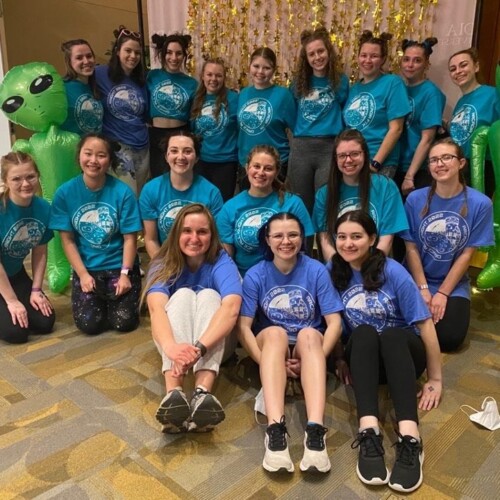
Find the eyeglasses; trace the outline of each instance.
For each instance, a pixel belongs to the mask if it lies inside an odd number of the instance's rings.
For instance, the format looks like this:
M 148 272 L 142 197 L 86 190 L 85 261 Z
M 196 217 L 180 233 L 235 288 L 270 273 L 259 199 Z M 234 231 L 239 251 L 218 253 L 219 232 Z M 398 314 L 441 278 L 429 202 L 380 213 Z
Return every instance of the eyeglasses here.
M 119 40 L 121 36 L 126 36 L 134 38 L 140 41 L 141 37 L 140 33 L 126 29 L 122 28 L 124 29 L 121 29 L 118 35 L 117 40 Z
M 276 233 L 268 236 L 272 241 L 276 242 L 280 242 L 284 240 L 286 238 L 290 241 L 294 241 L 299 239 L 300 237 L 301 239 L 301 233 L 297 232 L 286 233 L 288 234 L 280 233 Z
M 360 158 L 363 153 L 363 151 L 352 151 L 354 152 L 336 154 L 336 157 L 339 162 L 343 162 L 347 160 L 348 156 L 351 160 L 356 160 Z
M 446 165 L 450 163 L 451 163 L 454 158 L 459 159 L 461 159 L 457 156 L 452 154 L 445 154 L 439 157 L 430 157 L 428 161 L 429 165 L 437 165 L 439 161 Z
M 29 174 L 25 176 L 16 176 L 9 179 L 7 181 L 15 185 L 22 185 L 23 182 L 26 181 L 31 184 L 37 183 L 38 179 L 38 175 L 36 174 Z

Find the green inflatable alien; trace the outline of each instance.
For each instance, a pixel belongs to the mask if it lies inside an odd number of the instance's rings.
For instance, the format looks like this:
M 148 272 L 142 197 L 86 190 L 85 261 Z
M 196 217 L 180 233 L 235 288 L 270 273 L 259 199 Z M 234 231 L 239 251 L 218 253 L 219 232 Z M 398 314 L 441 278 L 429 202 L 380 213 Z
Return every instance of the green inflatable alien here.
M 472 186 L 480 191 L 484 193 L 484 163 L 486 156 L 486 152 L 489 147 L 491 157 L 493 165 L 496 189 L 493 201 L 495 247 L 488 249 L 484 249 L 488 252 L 488 258 L 484 268 L 479 275 L 477 279 L 477 286 L 481 289 L 488 289 L 500 286 L 500 120 L 498 120 L 490 126 L 482 126 L 477 129 L 472 137 L 471 162 L 471 170 Z M 500 98 L 500 62 L 496 70 L 496 87 Z
M 63 183 L 80 173 L 76 160 L 76 147 L 79 140 L 78 135 L 57 128 L 65 121 L 67 114 L 67 99 L 62 78 L 53 66 L 46 63 L 34 62 L 12 68 L 6 75 L 0 87 L 0 103 L 2 110 L 9 120 L 35 132 L 29 140 L 17 140 L 12 149 L 30 154 L 34 159 L 41 173 L 41 185 L 44 198 L 51 201 L 57 188 Z M 69 283 L 71 269 L 63 251 L 59 234 L 49 244 L 48 251 L 47 278 L 51 291 L 61 293 Z

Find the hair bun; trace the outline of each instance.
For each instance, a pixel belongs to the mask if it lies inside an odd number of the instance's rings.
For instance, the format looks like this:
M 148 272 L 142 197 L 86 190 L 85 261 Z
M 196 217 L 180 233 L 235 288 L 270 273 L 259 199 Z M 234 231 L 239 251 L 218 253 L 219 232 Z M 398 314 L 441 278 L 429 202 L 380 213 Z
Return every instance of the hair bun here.
M 382 39 L 384 41 L 389 41 L 393 38 L 393 34 L 384 32 L 380 34 L 380 39 Z

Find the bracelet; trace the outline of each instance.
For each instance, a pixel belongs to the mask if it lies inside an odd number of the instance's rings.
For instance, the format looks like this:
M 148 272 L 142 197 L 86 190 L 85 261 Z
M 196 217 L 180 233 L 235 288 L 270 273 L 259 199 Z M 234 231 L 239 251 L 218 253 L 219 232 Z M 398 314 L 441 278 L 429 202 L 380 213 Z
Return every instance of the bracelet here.
M 404 179 L 412 182 L 414 181 L 414 178 L 408 177 L 404 177 Z
M 449 295 L 439 290 L 435 293 L 438 293 L 445 296 L 445 297 L 449 298 Z
M 428 284 L 421 284 L 423 285 L 418 285 L 419 290 L 424 290 L 429 288 Z
M 41 288 L 33 287 L 31 290 L 32 293 L 41 292 L 43 293 Z
M 202 344 L 199 340 L 194 343 L 194 346 L 200 350 L 201 357 L 202 357 L 207 353 L 207 349 L 205 345 L 203 344 Z

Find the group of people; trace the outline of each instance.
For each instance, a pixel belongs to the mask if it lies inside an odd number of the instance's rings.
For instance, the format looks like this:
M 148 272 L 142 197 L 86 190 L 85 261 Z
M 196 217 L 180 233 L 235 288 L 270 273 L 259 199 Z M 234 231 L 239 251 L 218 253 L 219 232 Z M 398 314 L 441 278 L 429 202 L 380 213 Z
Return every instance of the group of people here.
M 166 433 L 209 431 L 225 419 L 224 408 L 212 391 L 221 363 L 233 354 L 238 340 L 259 367 L 267 420 L 263 466 L 267 471 L 295 470 L 288 448 L 285 414 L 285 389 L 288 377 L 300 380 L 304 393 L 307 418 L 300 469 L 327 472 L 331 467 L 326 445 L 325 410 L 327 363 L 330 359 L 341 382 L 353 385 L 360 428 L 352 447 L 360 449 L 356 474 L 365 484 L 387 484 L 396 491 L 413 492 L 422 482 L 423 447 L 418 426 L 418 411 L 438 407 L 442 391 L 440 351 L 454 351 L 463 344 L 469 325 L 470 295 L 467 271 L 474 249 L 494 244 L 491 199 L 468 186 L 464 174 L 470 154 L 469 135 L 460 106 L 479 111 L 474 124 L 490 123 L 498 118 L 491 87 L 477 84 L 477 55 L 468 49 L 450 57 L 449 72 L 464 93 L 451 120 L 450 137 L 434 141 L 442 122 L 445 95 L 424 76 L 436 39 L 403 42 L 402 77 L 383 73 L 389 36 L 363 32 L 358 55 L 361 80 L 349 88 L 326 30 L 303 31 L 296 76 L 290 90 L 273 84 L 277 58 L 270 48 L 255 49 L 250 61 L 251 84 L 238 94 L 225 87 L 226 65 L 220 58 L 205 61 L 199 83 L 183 72 L 190 40 L 186 35 L 153 36 L 161 67 L 144 74 L 140 34 L 120 26 L 108 65 L 95 67 L 95 55 L 86 40 L 72 40 L 62 45 L 68 70 L 65 78 L 69 107 L 65 128 L 82 135 L 77 155 L 82 174 L 59 187 L 51 206 L 36 195 L 40 174 L 31 156 L 11 152 L 0 160 L 5 189 L 0 200 L 0 299 L 1 339 L 11 343 L 27 342 L 29 334 L 49 334 L 55 323 L 54 309 L 42 289 L 47 243 L 57 229 L 73 271 L 71 300 L 76 327 L 92 336 L 111 329 L 126 333 L 138 328 L 140 303 L 148 304 L 154 342 L 161 356 L 166 393 L 155 415 Z M 386 468 L 376 389 L 387 382 L 394 405 L 397 424 L 396 459 L 391 471 Z M 150 263 L 143 287 L 136 241 L 141 231 Z M 406 250 L 403 264 L 391 258 L 395 238 Z M 195 387 L 191 399 L 186 396 L 185 375 L 193 369 Z M 426 371 L 428 375 L 417 401 L 417 379 Z M 312 259 L 312 244 L 316 234 L 320 259 Z M 22 262 L 31 251 L 32 278 Z M 242 181 L 235 196 L 238 174 Z

